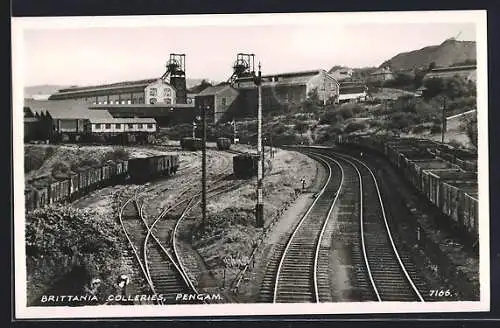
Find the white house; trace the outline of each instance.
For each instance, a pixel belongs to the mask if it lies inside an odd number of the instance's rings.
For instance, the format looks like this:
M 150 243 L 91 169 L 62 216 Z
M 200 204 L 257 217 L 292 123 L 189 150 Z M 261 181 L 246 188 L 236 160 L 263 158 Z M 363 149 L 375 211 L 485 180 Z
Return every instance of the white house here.
M 156 132 L 157 128 L 157 124 L 155 118 L 90 118 L 88 120 L 91 133 L 113 133 L 136 132 L 145 132 L 152 133 Z

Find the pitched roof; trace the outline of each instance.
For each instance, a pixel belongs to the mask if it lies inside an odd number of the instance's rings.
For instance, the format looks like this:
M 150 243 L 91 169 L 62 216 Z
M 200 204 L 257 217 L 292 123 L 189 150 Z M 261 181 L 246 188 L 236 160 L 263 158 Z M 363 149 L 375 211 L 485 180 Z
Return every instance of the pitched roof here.
M 209 87 L 200 92 L 197 96 L 206 96 L 215 95 L 220 92 L 228 88 L 230 88 L 232 87 L 228 84 L 220 84 L 218 85 Z
M 127 124 L 137 124 L 137 123 L 141 124 L 156 123 L 156 120 L 153 118 L 101 118 L 91 117 L 93 118 L 89 118 L 89 122 L 92 123 L 98 123 Z
M 147 85 L 158 80 L 158 78 L 152 78 L 148 79 L 145 79 L 119 82 L 115 83 L 98 85 L 87 86 L 77 87 L 72 87 L 58 90 L 58 92 L 66 92 L 85 91 L 93 89 L 111 88 L 120 87 L 125 87 L 138 85 Z
M 89 110 L 89 105 L 80 101 L 68 100 L 60 100 L 56 101 L 46 100 L 43 101 L 30 99 L 25 99 L 25 107 L 29 107 L 31 111 L 40 115 L 43 115 L 47 113 L 54 119 L 77 119 L 100 118 L 112 118 L 111 114 L 107 111 L 104 110 L 98 111 Z

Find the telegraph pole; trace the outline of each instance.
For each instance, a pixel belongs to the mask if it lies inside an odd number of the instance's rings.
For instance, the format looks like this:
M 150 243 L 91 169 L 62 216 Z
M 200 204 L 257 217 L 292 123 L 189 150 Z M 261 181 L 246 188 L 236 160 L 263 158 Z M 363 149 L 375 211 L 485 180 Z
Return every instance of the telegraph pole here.
M 446 126 L 446 118 L 445 114 L 446 106 L 446 97 L 443 97 L 442 112 L 442 121 L 441 142 L 444 143 L 445 134 Z
M 258 87 L 258 129 L 257 152 L 259 160 L 258 167 L 257 195 L 256 214 L 256 219 L 257 227 L 263 227 L 264 223 L 263 212 L 263 194 L 262 190 L 263 186 L 263 174 L 264 166 L 262 146 L 262 99 L 261 76 L 261 65 L 259 61 L 259 68 L 258 75 L 254 78 L 254 82 Z
M 206 110 L 209 109 L 209 106 L 202 106 L 202 131 L 203 129 L 202 138 L 202 230 L 206 229 L 205 228 L 206 220 L 206 195 L 207 191 L 206 170 Z

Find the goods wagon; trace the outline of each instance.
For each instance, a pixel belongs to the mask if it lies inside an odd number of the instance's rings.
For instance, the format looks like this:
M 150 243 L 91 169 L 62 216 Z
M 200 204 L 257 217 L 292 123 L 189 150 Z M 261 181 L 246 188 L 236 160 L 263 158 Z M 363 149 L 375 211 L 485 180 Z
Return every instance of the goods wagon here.
M 217 138 L 216 142 L 218 150 L 226 150 L 230 149 L 231 141 L 230 139 L 226 138 Z
M 43 207 L 50 204 L 67 201 L 72 201 L 98 188 L 125 181 L 129 174 L 129 160 L 116 162 L 109 161 L 100 166 L 80 168 L 73 172 L 64 173 L 57 176 L 45 176 L 34 179 L 26 183 L 25 194 L 25 204 L 28 211 Z M 149 178 L 160 175 L 169 175 L 173 174 L 177 171 L 179 164 L 179 159 L 177 155 L 167 155 L 163 156 L 156 156 L 138 160 L 144 160 L 144 163 L 138 164 L 132 159 L 133 172 L 132 177 L 140 177 Z
M 244 154 L 240 155 L 233 156 L 233 170 L 234 174 L 237 178 L 241 178 L 246 179 L 257 175 L 258 165 L 258 156 L 250 154 Z
M 161 155 L 159 156 L 155 156 L 143 158 L 136 158 L 128 160 L 128 173 L 132 182 L 143 182 L 162 175 L 170 175 L 176 172 L 178 165 L 178 155 Z
M 187 138 L 182 138 L 180 141 L 180 145 L 182 149 L 195 151 L 197 150 L 201 150 L 203 147 L 202 140 L 203 139 L 199 138 L 185 137 Z

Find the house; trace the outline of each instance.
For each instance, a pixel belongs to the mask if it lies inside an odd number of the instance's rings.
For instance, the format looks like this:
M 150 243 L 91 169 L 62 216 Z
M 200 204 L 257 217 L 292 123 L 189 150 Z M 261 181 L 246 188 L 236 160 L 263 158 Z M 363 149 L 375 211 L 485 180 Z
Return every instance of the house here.
M 471 81 L 475 83 L 477 79 L 477 69 L 476 65 L 467 65 L 465 66 L 455 66 L 443 68 L 437 68 L 433 69 L 425 75 L 423 80 L 425 81 L 432 78 L 450 78 L 454 76 L 459 76 L 466 79 L 467 81 Z
M 157 124 L 155 119 L 151 118 L 103 118 L 92 117 L 88 119 L 86 130 L 87 132 L 93 134 L 105 134 L 130 133 L 152 133 L 156 132 L 157 128 Z
M 340 88 L 338 100 L 339 103 L 348 102 L 358 102 L 365 101 L 367 97 L 367 86 L 359 82 L 340 82 Z
M 237 98 L 239 94 L 238 90 L 237 90 L 227 83 L 223 83 L 215 86 L 211 86 L 205 89 L 195 96 L 195 108 L 202 108 L 199 106 L 204 106 L 208 109 L 207 116 L 210 121 L 217 122 L 221 120 L 226 112 L 234 105 Z
M 369 79 L 370 82 L 381 82 L 390 80 L 394 79 L 394 75 L 391 71 L 389 67 L 383 67 L 385 68 L 380 68 L 370 74 Z
M 340 68 L 328 73 L 339 82 L 346 79 L 351 79 L 353 74 L 353 69 L 349 68 Z

